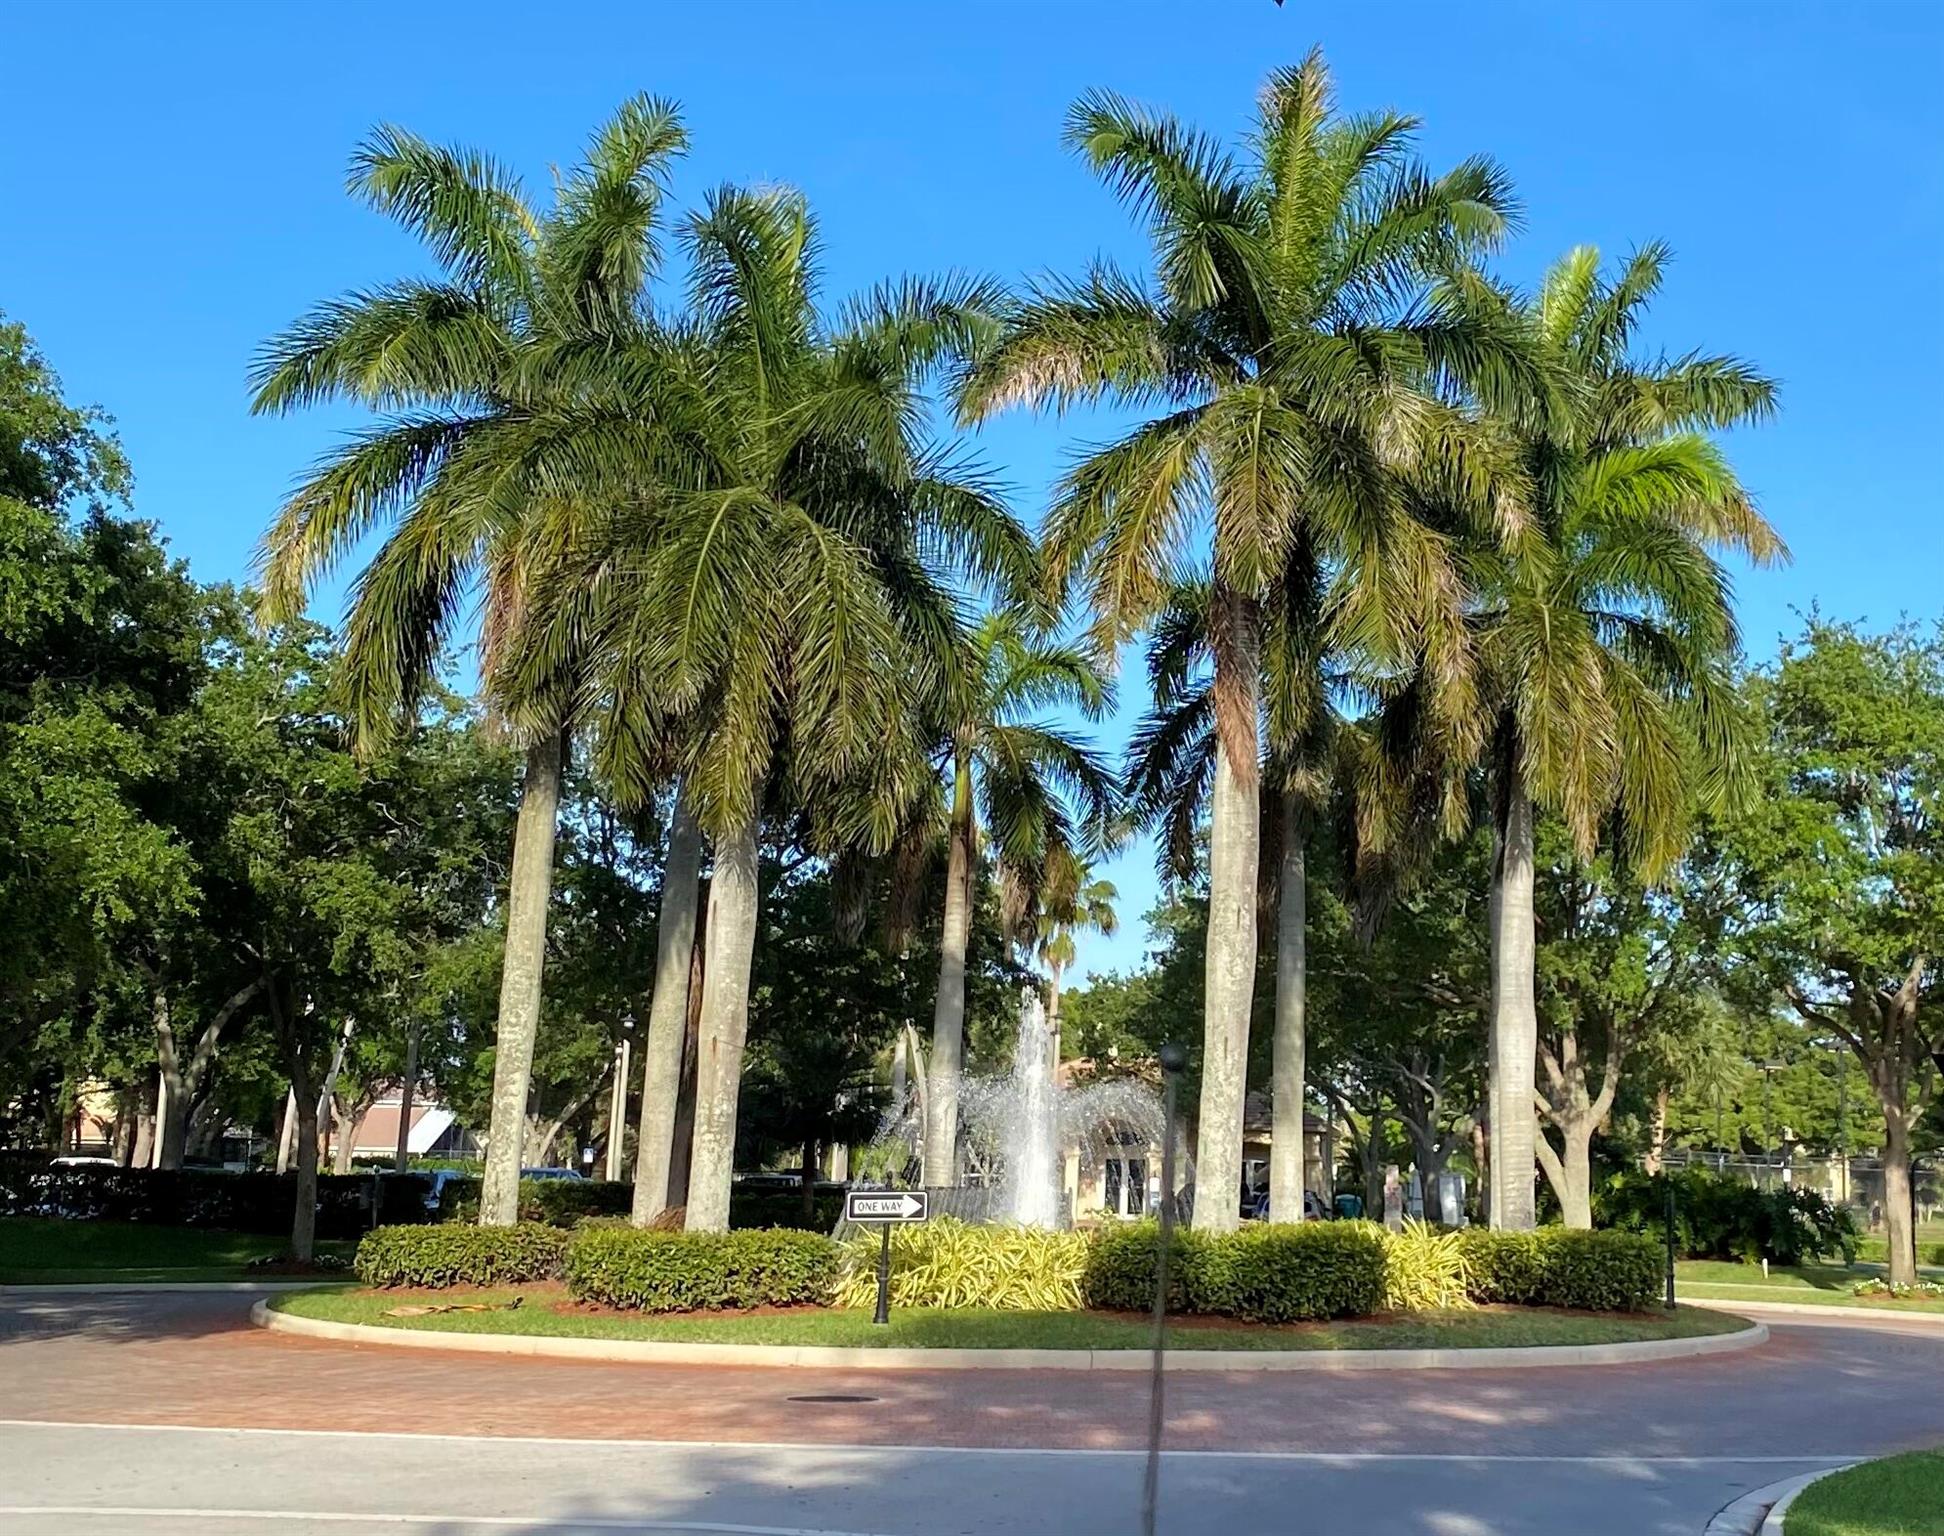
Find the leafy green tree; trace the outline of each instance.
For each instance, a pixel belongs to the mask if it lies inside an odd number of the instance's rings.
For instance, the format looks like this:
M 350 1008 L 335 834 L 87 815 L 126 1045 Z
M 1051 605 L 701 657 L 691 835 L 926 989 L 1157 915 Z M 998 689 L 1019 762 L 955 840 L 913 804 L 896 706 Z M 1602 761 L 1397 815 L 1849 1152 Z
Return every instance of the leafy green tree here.
M 1265 625 L 1274 659 L 1282 619 L 1263 602 L 1294 554 L 1336 575 L 1332 606 L 1344 644 L 1390 656 L 1427 652 L 1447 663 L 1458 630 L 1444 544 L 1408 516 L 1394 479 L 1404 467 L 1441 479 L 1469 474 L 1463 418 L 1436 399 L 1432 386 L 1456 379 L 1484 388 L 1517 364 L 1515 335 L 1469 306 L 1467 286 L 1429 281 L 1507 228 L 1512 202 L 1501 171 L 1480 158 L 1433 178 L 1409 154 L 1414 121 L 1396 114 L 1337 115 L 1320 55 L 1268 78 L 1245 164 L 1210 139 L 1104 92 L 1081 99 L 1070 114 L 1067 139 L 1150 226 L 1154 287 L 1103 264 L 1077 282 L 1035 289 L 966 383 L 962 410 L 971 418 L 1020 402 L 1060 408 L 1106 398 L 1165 412 L 1078 465 L 1062 484 L 1045 530 L 1053 578 L 1085 583 L 1100 644 L 1116 647 L 1163 608 L 1198 521 L 1212 524 L 1211 705 L 1216 730 L 1198 1164 L 1204 1188 L 1239 1187 L 1243 1095 L 1256 964 L 1260 707 Z M 1198 1225 L 1231 1227 L 1238 1212 L 1227 1200 L 1202 1202 Z M 1292 689 L 1271 707 L 1303 699 Z
M 1627 1072 L 1646 1054 L 1678 1060 L 1682 1042 L 1705 1034 L 1720 973 L 1721 937 L 1732 915 L 1730 896 L 1719 863 L 1698 847 L 1658 886 L 1647 886 L 1618 867 L 1608 851 L 1583 861 L 1562 828 L 1549 819 L 1542 821 L 1537 842 L 1536 917 L 1544 937 L 1536 952 L 1539 1076 L 1536 1102 L 1546 1129 L 1559 1138 L 1557 1148 L 1543 1129 L 1534 1142 L 1539 1164 L 1559 1201 L 1566 1226 L 1592 1226 L 1592 1143 L 1595 1132 L 1612 1114 Z
M 1759 793 L 1726 835 L 1745 910 L 1736 942 L 1756 977 L 1825 1038 L 1841 1039 L 1855 1055 L 1883 1116 L 1884 1206 L 1892 1281 L 1916 1278 L 1910 1163 L 1912 1130 L 1937 1096 L 1944 1035 L 1936 1011 L 1940 953 L 1944 951 L 1944 850 L 1935 809 L 1944 788 L 1944 637 L 1906 625 L 1877 636 L 1812 615 L 1803 633 L 1752 686 L 1768 735 Z
M 534 1041 L 541 1010 L 546 923 L 566 741 L 579 676 L 570 655 L 539 672 L 506 652 L 531 596 L 535 508 L 583 493 L 591 460 L 609 454 L 632 416 L 650 411 L 651 378 L 590 402 L 590 379 L 610 380 L 648 322 L 649 284 L 658 266 L 657 224 L 668 170 L 687 140 L 671 105 L 642 96 L 624 104 L 593 138 L 581 165 L 558 182 L 552 211 L 537 214 L 507 169 L 476 153 L 438 148 L 399 128 L 379 129 L 354 157 L 350 190 L 421 238 L 445 270 L 440 278 L 407 280 L 326 303 L 266 347 L 254 372 L 256 410 L 276 413 L 343 399 L 382 413 L 382 421 L 324 460 L 284 507 L 264 542 L 265 613 L 272 622 L 295 618 L 315 581 L 380 526 L 388 531 L 356 585 L 346 629 L 343 688 L 360 743 L 377 750 L 410 720 L 470 591 L 480 593 L 480 667 L 500 705 L 518 707 L 530 735 L 513 854 L 482 1224 L 513 1222 Z M 513 695 L 505 667 L 518 663 L 521 689 Z
M 1753 507 L 1711 432 L 1768 414 L 1775 398 L 1771 382 L 1731 356 L 1639 357 L 1633 346 L 1648 303 L 1660 286 L 1667 252 L 1653 244 L 1636 252 L 1610 280 L 1601 277 L 1598 251 L 1579 247 L 1550 269 L 1528 317 L 1552 369 L 1571 382 L 1563 403 L 1532 410 L 1517 425 L 1532 518 L 1520 537 L 1479 550 L 1470 563 L 1489 732 L 1485 756 L 1496 840 L 1492 877 L 1491 1221 L 1509 1229 L 1533 1225 L 1536 1061 L 1534 808 L 1555 812 L 1582 860 L 1593 858 L 1602 824 L 1613 817 L 1623 861 L 1650 880 L 1672 868 L 1686 845 L 1693 806 L 1719 803 L 1747 752 L 1737 738 L 1738 709 L 1730 671 L 1738 644 L 1728 578 L 1716 556 L 1731 552 L 1765 564 L 1787 554 L 1779 538 Z

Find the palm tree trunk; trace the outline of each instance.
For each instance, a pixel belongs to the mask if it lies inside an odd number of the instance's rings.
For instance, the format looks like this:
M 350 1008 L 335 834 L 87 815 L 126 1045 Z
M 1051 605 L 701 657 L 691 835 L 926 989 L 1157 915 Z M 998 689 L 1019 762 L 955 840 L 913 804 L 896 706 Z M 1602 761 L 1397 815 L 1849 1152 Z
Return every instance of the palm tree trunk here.
M 758 850 L 754 816 L 718 841 L 708 909 L 701 1014 L 694 1131 L 685 1225 L 688 1231 L 728 1231 L 739 1090 L 747 1026 L 753 949 L 758 917 Z
M 1218 746 L 1211 810 L 1209 908 L 1205 978 L 1202 1086 L 1199 1105 L 1193 1226 L 1206 1231 L 1233 1231 L 1240 1223 L 1241 1160 L 1248 1047 L 1256 965 L 1259 844 L 1258 649 L 1253 608 L 1234 593 L 1218 588 L 1211 608 Z
M 1272 1070 L 1272 1123 L 1269 1178 L 1270 1217 L 1273 1222 L 1301 1222 L 1304 1212 L 1305 1166 L 1304 1093 L 1306 1019 L 1306 829 L 1297 795 L 1284 791 L 1282 809 L 1282 851 L 1279 869 L 1277 975 Z
M 1650 1145 L 1644 1161 L 1646 1172 L 1652 1176 L 1662 1173 L 1665 1159 L 1668 1120 L 1672 1088 L 1671 1082 L 1663 1081 L 1656 1090 L 1650 1125 Z
M 480 1226 L 509 1226 L 517 1222 L 521 1157 L 534 1049 L 541 1003 L 545 941 L 565 749 L 564 733 L 549 733 L 527 750 L 515 837 L 498 1017 L 489 1132 L 479 1217 Z
M 1533 807 L 1515 754 L 1505 770 L 1508 776 L 1496 833 L 1490 909 L 1492 982 L 1490 1027 L 1492 1226 L 1510 1230 L 1530 1230 L 1536 1223 L 1534 1176 L 1536 1125 L 1535 1105 L 1537 1034 L 1535 999 L 1535 947 Z
M 643 1052 L 643 1095 L 639 1118 L 632 1222 L 644 1227 L 666 1208 L 681 1076 L 683 1039 L 688 1015 L 689 983 L 698 901 L 702 838 L 685 788 L 677 793 L 664 866 L 654 988 Z
M 961 750 L 956 761 L 938 981 L 927 1086 L 929 1091 L 923 1158 L 923 1180 L 929 1186 L 950 1186 L 957 1182 L 956 1162 L 960 1081 L 962 1073 L 966 967 L 972 904 L 973 812 L 972 768 L 969 756 Z

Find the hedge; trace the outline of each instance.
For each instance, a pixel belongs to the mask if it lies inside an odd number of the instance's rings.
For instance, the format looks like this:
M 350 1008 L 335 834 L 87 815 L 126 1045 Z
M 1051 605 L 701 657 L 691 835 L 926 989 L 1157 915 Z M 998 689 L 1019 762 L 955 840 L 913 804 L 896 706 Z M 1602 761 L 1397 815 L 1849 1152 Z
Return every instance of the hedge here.
M 1846 1264 L 1854 1260 L 1858 1234 L 1848 1211 L 1834 1206 L 1818 1192 L 1794 1186 L 1766 1189 L 1698 1169 L 1689 1169 L 1670 1176 L 1675 1198 L 1676 1247 L 1680 1257 L 1798 1265 L 1806 1257 L 1837 1256 Z M 1626 1170 L 1610 1176 L 1593 1193 L 1594 1226 L 1641 1233 L 1664 1241 L 1669 1176 Z
M 630 1215 L 634 1188 L 632 1181 L 602 1181 L 578 1179 L 526 1179 L 520 1185 L 518 1220 L 546 1222 L 568 1228 L 588 1218 Z M 836 1226 L 843 1204 L 842 1193 L 819 1193 L 812 1217 L 804 1218 L 800 1193 L 731 1190 L 730 1223 L 735 1229 L 790 1228 L 828 1233 Z M 449 1221 L 474 1221 L 478 1214 L 481 1179 L 468 1177 L 448 1180 L 440 1193 L 439 1219 Z
M 213 1169 L 150 1170 L 84 1165 L 52 1166 L 40 1157 L 0 1156 L 0 1216 L 48 1216 L 277 1234 L 291 1229 L 297 1176 L 261 1172 L 239 1173 Z M 376 1174 L 380 1205 L 376 1224 L 371 1209 L 374 1174 L 345 1175 L 319 1174 L 316 1236 L 327 1238 L 354 1238 L 375 1225 L 427 1222 L 428 1181 L 417 1174 Z
M 974 1307 L 1015 1311 L 1077 1310 L 1082 1304 L 1082 1285 L 1092 1244 L 1083 1233 L 1007 1225 L 972 1225 L 949 1216 L 891 1229 L 890 1301 L 899 1307 Z M 843 1273 L 835 1296 L 839 1306 L 864 1307 L 874 1304 L 880 1239 L 874 1230 L 845 1243 Z
M 1229 1234 L 1177 1232 L 1171 1260 L 1170 1309 L 1181 1313 L 1223 1315 L 1264 1322 L 1318 1320 L 1440 1304 L 1499 1303 L 1604 1311 L 1643 1310 L 1662 1295 L 1664 1251 L 1644 1235 L 1545 1228 L 1525 1234 L 1474 1230 L 1442 1235 L 1427 1228 L 1394 1235 L 1366 1222 L 1315 1222 L 1292 1225 L 1251 1224 Z M 1081 1290 L 1087 1307 L 1134 1312 L 1151 1308 L 1159 1229 L 1151 1222 L 1111 1228 L 1093 1238 Z
M 1472 1229 L 1458 1235 L 1470 1294 L 1477 1302 L 1545 1306 L 1594 1311 L 1639 1311 L 1658 1303 L 1664 1291 L 1665 1249 L 1648 1235 L 1617 1231 L 1581 1231 L 1548 1226 L 1529 1233 Z
M 841 1251 L 836 1241 L 821 1235 L 784 1229 L 719 1233 L 662 1232 L 621 1227 L 585 1227 L 572 1235 L 563 1269 L 570 1293 L 577 1299 L 613 1307 L 659 1312 L 829 1303 L 833 1299 L 841 1271 Z
M 1383 1230 L 1367 1222 L 1317 1222 L 1287 1225 L 1253 1224 L 1224 1235 L 1177 1230 L 1170 1260 L 1170 1309 L 1180 1312 L 1232 1316 L 1254 1321 L 1283 1322 L 1364 1315 L 1381 1309 L 1385 1295 L 1385 1251 Z M 1146 1310 L 1152 1303 L 1159 1228 L 1151 1222 L 1109 1228 L 1092 1240 L 1082 1290 L 1087 1306 L 1109 1310 Z
M 558 1278 L 571 1236 L 559 1227 L 536 1223 L 490 1228 L 456 1224 L 383 1227 L 368 1234 L 358 1246 L 354 1269 L 366 1285 L 377 1287 L 415 1287 L 484 1286 L 519 1283 Z

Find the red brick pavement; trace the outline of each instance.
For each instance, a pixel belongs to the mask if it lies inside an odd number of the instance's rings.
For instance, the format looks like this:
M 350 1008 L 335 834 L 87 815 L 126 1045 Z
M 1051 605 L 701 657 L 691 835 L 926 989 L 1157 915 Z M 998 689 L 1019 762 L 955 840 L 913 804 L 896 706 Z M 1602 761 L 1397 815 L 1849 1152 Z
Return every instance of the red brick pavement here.
M 1090 1372 L 926 1372 L 650 1366 L 419 1352 L 296 1339 L 248 1327 L 242 1296 L 0 1299 L 0 1417 L 36 1420 L 701 1441 L 1133 1448 L 1143 1433 L 1147 1385 L 1140 1375 Z M 1355 1374 L 1193 1373 L 1169 1378 L 1169 1442 L 1174 1448 L 1573 1455 L 1822 1455 L 1944 1440 L 1944 1329 L 1785 1327 L 1760 1351 L 1631 1367 Z M 812 1405 L 789 1400 L 800 1394 L 857 1394 L 876 1401 Z

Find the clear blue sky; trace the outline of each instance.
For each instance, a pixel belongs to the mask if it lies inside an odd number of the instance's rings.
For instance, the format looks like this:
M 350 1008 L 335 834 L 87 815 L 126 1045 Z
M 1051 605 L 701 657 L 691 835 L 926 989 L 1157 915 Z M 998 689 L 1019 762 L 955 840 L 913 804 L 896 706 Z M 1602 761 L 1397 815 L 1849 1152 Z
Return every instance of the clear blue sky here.
M 0 101 L 0 307 L 31 328 L 75 395 L 113 411 L 137 469 L 137 503 L 205 579 L 241 577 L 253 543 L 293 476 L 352 418 L 250 419 L 244 373 L 254 346 L 317 299 L 419 266 L 412 244 L 342 194 L 343 167 L 355 142 L 379 120 L 488 149 L 542 185 L 617 101 L 644 89 L 682 102 L 695 148 L 676 180 L 680 203 L 725 180 L 795 183 L 822 218 L 832 298 L 889 274 L 963 266 L 1010 277 L 1141 252 L 1124 214 L 1057 143 L 1064 107 L 1089 86 L 1118 88 L 1229 136 L 1244 127 L 1262 73 L 1323 44 L 1349 107 L 1395 106 L 1419 114 L 1433 164 L 1483 150 L 1510 167 L 1528 212 L 1504 270 L 1526 281 L 1568 245 L 1670 240 L 1679 257 L 1650 342 L 1743 352 L 1784 381 L 1781 418 L 1731 444 L 1746 479 L 1796 552 L 1792 568 L 1740 581 L 1749 649 L 1761 656 L 1807 604 L 1878 623 L 1943 609 L 1944 499 L 1931 457 L 1944 433 L 1944 9 L 1930 0 L 1813 4 L 1638 0 L 1628 5 L 1231 0 L 1011 4 L 829 3 L 317 5 L 15 3 L 5 26 L 11 68 Z M 1015 421 L 984 432 L 980 445 L 1033 517 L 1064 457 L 1108 423 Z M 1144 847 L 1109 870 L 1123 890 L 1123 937 L 1082 951 L 1082 968 L 1135 963 L 1154 883 Z

